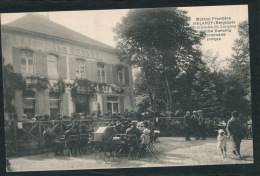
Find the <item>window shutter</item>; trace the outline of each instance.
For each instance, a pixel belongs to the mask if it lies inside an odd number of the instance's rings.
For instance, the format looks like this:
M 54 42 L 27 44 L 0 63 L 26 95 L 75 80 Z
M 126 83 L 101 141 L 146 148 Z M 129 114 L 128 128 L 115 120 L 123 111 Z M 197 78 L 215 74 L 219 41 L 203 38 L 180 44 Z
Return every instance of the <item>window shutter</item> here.
M 124 96 L 120 96 L 119 98 L 120 108 L 120 113 L 122 114 L 124 111 Z
M 59 77 L 62 79 L 67 79 L 67 67 L 66 60 L 66 56 L 61 56 L 63 55 L 59 56 L 58 60 L 59 62 L 58 61 L 59 67 L 58 66 L 59 69 Z
M 87 69 L 88 79 L 92 81 L 96 82 L 98 81 L 97 68 L 97 63 L 96 61 L 88 60 L 87 63 Z
M 70 75 L 70 79 L 74 80 L 76 77 L 76 61 L 74 57 L 70 57 L 69 60 L 69 65 Z
M 69 116 L 69 112 L 68 101 L 68 95 L 69 94 L 65 93 L 61 95 L 61 100 L 60 107 L 62 112 L 61 115 L 64 116 Z
M 130 76 L 129 71 L 130 69 L 128 67 L 124 67 L 125 79 L 125 84 L 128 85 L 129 85 L 129 74 Z
M 37 51 L 35 52 L 36 60 L 35 58 L 36 62 L 36 68 L 37 76 L 40 76 L 47 77 L 47 54 L 46 54 L 41 51 Z
M 107 114 L 107 96 L 106 95 L 102 95 L 102 100 L 103 112 L 103 116 L 106 112 Z
M 112 70 L 113 80 L 113 84 L 117 84 L 118 83 L 117 78 L 117 65 L 112 65 Z
M 23 102 L 22 91 L 20 91 L 16 90 L 15 93 L 14 101 L 14 105 L 16 109 L 16 114 L 19 116 L 17 117 L 21 117 L 24 112 L 23 109 Z
M 88 71 L 88 63 L 86 59 L 84 59 L 85 61 L 85 78 L 88 79 L 89 79 L 88 76 L 89 78 Z
M 12 61 L 13 65 L 13 71 L 16 73 L 21 73 L 21 50 L 15 47 L 12 47 L 12 53 L 13 63 Z
M 107 77 L 106 81 L 107 79 L 107 84 L 112 84 L 113 83 L 112 68 L 112 64 L 106 64 L 105 68 L 106 70 L 106 79 Z

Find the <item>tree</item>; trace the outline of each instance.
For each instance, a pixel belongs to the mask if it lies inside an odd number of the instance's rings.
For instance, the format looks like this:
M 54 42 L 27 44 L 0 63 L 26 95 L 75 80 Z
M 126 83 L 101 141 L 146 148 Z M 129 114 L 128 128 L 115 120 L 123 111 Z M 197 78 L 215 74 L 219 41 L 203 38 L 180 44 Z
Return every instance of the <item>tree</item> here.
M 241 86 L 247 91 L 249 95 L 251 94 L 250 87 L 250 64 L 249 45 L 249 38 L 248 27 L 248 23 L 249 22 L 245 21 L 239 24 L 238 29 L 239 34 L 239 38 L 235 40 L 234 45 L 232 49 L 234 53 L 232 56 L 230 65 L 231 71 L 231 73 L 230 73 L 233 77 L 234 81 Z
M 140 9 L 130 10 L 126 17 L 123 18 L 121 23 L 117 25 L 114 31 L 116 32 L 117 48 L 120 52 L 119 54 L 122 60 L 127 60 L 129 64 L 140 68 L 144 75 L 147 85 L 147 93 L 149 96 L 153 109 L 154 109 L 156 100 L 164 103 L 167 109 L 171 109 L 173 106 L 173 101 L 172 99 L 176 90 L 176 86 L 175 81 L 180 77 L 188 72 L 191 67 L 196 67 L 201 61 L 201 53 L 197 46 L 201 45 L 200 41 L 204 37 L 203 33 L 199 33 L 189 26 L 189 19 L 186 15 L 187 12 L 173 8 L 159 8 L 157 9 Z
M 233 52 L 233 54 L 230 60 L 230 69 L 228 73 L 229 79 L 231 85 L 229 90 L 231 90 L 237 93 L 238 94 L 230 93 L 230 94 L 235 96 L 236 97 L 234 101 L 229 102 L 230 104 L 230 109 L 232 105 L 233 106 L 237 105 L 237 108 L 239 108 L 241 112 L 247 115 L 251 114 L 250 113 L 251 105 L 251 98 L 250 65 L 249 43 L 249 41 L 248 22 L 246 21 L 242 21 L 238 26 L 238 28 L 239 38 L 235 40 L 234 45 L 232 48 Z M 231 91 L 227 91 L 225 95 L 229 95 L 227 94 Z
M 217 95 L 216 87 L 214 82 L 212 78 L 212 73 L 211 73 L 209 68 L 205 67 L 205 65 L 202 65 L 200 70 L 195 74 L 196 79 L 194 81 L 192 85 L 192 89 L 191 93 L 192 97 L 192 105 L 193 109 L 197 110 L 199 109 L 203 110 L 204 113 L 206 117 L 210 117 L 212 118 L 221 115 L 221 109 L 220 100 L 218 96 Z

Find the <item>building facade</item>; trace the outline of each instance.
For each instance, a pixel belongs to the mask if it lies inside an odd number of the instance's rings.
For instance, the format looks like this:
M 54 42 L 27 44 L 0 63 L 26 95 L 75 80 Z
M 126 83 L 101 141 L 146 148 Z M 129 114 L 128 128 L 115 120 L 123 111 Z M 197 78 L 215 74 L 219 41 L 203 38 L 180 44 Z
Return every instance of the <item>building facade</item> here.
M 49 88 L 42 91 L 28 88 L 22 91 L 16 90 L 13 102 L 17 116 L 20 116 L 25 113 L 30 116 L 47 114 L 53 116 L 59 113 L 62 116 L 69 116 L 73 113 L 78 113 L 83 112 L 87 114 L 99 113 L 104 114 L 108 112 L 118 112 L 123 113 L 126 109 L 130 111 L 134 109 L 133 94 L 133 89 L 132 68 L 126 64 L 121 62 L 117 56 L 115 49 L 109 46 L 94 40 L 58 24 L 41 15 L 33 14 L 27 14 L 27 15 L 11 23 L 2 26 L 2 55 L 4 59 L 4 65 L 11 64 L 13 68 L 13 72 L 21 74 L 25 79 L 27 83 L 31 81 L 31 77 L 47 78 L 50 83 Z M 59 80 L 63 80 L 66 85 L 74 84 L 76 80 L 88 80 L 94 83 L 104 83 L 103 91 L 97 91 L 96 96 L 92 97 L 85 93 L 78 91 L 76 96 L 72 97 L 71 87 L 65 85 L 65 92 L 61 93 L 53 90 L 53 88 Z M 124 91 L 119 92 L 113 90 L 119 88 Z

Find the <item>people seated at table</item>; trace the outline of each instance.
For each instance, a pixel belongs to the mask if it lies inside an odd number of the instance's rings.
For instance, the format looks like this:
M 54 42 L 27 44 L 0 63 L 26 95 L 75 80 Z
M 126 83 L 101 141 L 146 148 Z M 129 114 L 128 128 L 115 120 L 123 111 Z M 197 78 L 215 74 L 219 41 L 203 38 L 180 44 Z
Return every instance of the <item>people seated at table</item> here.
M 140 132 L 136 127 L 136 123 L 131 123 L 130 125 L 132 126 L 126 130 L 126 135 L 135 134 L 138 140 L 139 138 L 140 140 L 141 133 Z
M 69 125 L 68 126 L 69 129 L 66 131 L 65 130 L 64 137 L 65 135 L 65 140 L 67 140 L 69 135 L 78 135 L 79 133 L 79 129 L 78 125 L 74 125 L 74 128 L 72 124 L 71 124 Z
M 54 134 L 51 131 L 49 126 L 45 126 L 43 134 L 43 138 L 45 143 L 45 147 L 47 148 L 48 152 L 54 151 L 55 155 L 61 155 L 63 153 L 64 147 L 63 142 L 56 138 Z
M 114 125 L 114 130 L 115 134 L 120 134 L 124 133 L 124 129 L 123 126 L 120 121 L 117 121 L 115 127 Z
M 85 152 L 87 150 L 89 138 L 89 131 L 86 126 L 81 126 L 81 130 L 79 132 L 80 135 L 87 135 L 87 137 L 83 139 L 82 140 L 80 136 L 80 140 L 79 145 L 80 151 L 81 153 L 82 151 Z

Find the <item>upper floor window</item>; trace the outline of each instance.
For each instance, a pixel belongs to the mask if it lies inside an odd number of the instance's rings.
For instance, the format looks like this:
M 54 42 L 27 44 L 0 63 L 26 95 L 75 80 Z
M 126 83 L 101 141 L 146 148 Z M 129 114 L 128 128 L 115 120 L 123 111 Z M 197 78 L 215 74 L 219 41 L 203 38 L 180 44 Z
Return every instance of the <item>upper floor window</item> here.
M 21 50 L 21 73 L 24 75 L 32 75 L 34 72 L 34 52 L 30 50 L 26 49 L 22 49 L 24 50 Z
M 51 78 L 57 79 L 58 77 L 58 57 L 55 55 L 50 54 L 48 55 L 47 55 L 48 71 L 48 77 Z
M 85 67 L 85 60 L 81 59 L 76 59 L 76 64 L 77 62 L 76 67 L 76 78 L 85 78 L 85 70 L 86 72 Z
M 118 84 L 125 84 L 125 79 L 124 68 L 122 66 L 118 66 L 117 69 L 117 76 Z
M 98 73 L 97 71 L 98 77 L 98 81 L 101 82 L 106 82 L 105 67 L 106 66 L 102 63 L 97 63 Z

